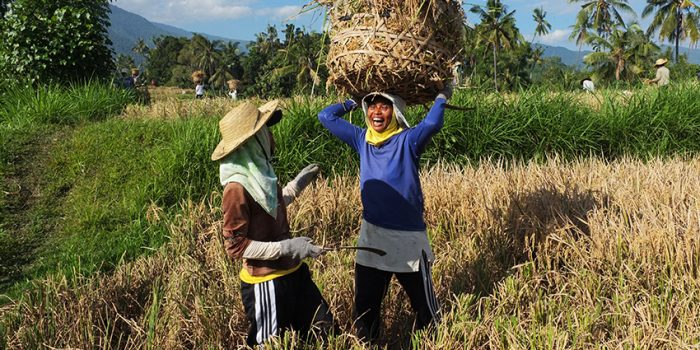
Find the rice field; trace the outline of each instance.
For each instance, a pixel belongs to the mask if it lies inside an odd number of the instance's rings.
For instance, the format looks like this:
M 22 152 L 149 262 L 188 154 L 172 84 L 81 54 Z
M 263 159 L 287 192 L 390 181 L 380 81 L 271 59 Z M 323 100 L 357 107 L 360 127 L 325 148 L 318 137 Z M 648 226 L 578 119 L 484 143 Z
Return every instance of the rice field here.
M 436 256 L 434 277 L 444 321 L 432 332 L 412 334 L 410 305 L 396 283 L 385 300 L 384 330 L 379 346 L 391 349 L 515 348 L 578 349 L 601 348 L 667 349 L 696 348 L 700 342 L 700 287 L 700 93 L 691 83 L 664 90 L 604 91 L 597 95 L 530 91 L 505 96 L 460 90 L 451 103 L 474 108 L 468 112 L 448 111 L 444 129 L 435 137 L 424 157 L 422 177 L 430 239 Z M 208 156 L 219 138 L 215 132 L 218 119 L 237 103 L 226 99 L 190 100 L 164 89 L 150 106 L 127 103 L 127 97 L 97 86 L 66 91 L 21 91 L 0 103 L 0 294 L 0 349 L 61 348 L 133 349 L 138 348 L 240 348 L 247 328 L 239 296 L 238 263 L 227 260 L 221 247 L 218 172 Z M 338 97 L 285 99 L 286 117 L 274 130 L 279 152 L 274 163 L 283 182 L 308 163 L 319 162 L 324 175 L 289 208 L 293 234 L 311 236 L 320 244 L 355 244 L 361 215 L 355 155 L 318 126 L 317 112 Z M 329 253 L 308 263 L 343 332 L 324 343 L 305 344 L 310 348 L 329 349 L 366 348 L 350 334 L 353 285 L 353 254 Z M 299 339 L 288 334 L 268 345 L 272 350 L 299 347 Z M 409 121 L 419 121 L 425 110 L 419 106 L 408 111 Z M 361 125 L 361 116 L 356 113 L 348 118 Z
M 507 167 L 489 162 L 466 168 L 439 164 L 421 173 L 426 199 L 426 217 L 436 258 L 433 276 L 445 318 L 433 333 L 410 334 L 411 310 L 405 294 L 394 284 L 385 303 L 382 345 L 392 349 L 519 348 L 576 349 L 603 348 L 667 349 L 694 348 L 700 341 L 700 276 L 700 159 L 636 161 L 627 159 L 610 162 L 592 159 L 565 163 L 553 158 L 541 164 L 525 163 Z M 7 348 L 27 349 L 39 347 L 66 348 L 234 348 L 243 344 L 246 327 L 239 295 L 238 264 L 228 261 L 221 248 L 219 194 L 204 202 L 183 201 L 181 214 L 171 219 L 162 218 L 158 207 L 148 208 L 149 221 L 168 220 L 170 240 L 153 255 L 120 265 L 113 273 L 71 280 L 52 278 L 36 282 L 34 290 L 2 308 L 2 327 Z M 330 176 L 315 183 L 289 208 L 294 233 L 312 236 L 316 242 L 352 244 L 359 230 L 360 206 L 356 176 Z M 329 253 L 309 264 L 342 329 L 350 329 L 353 261 L 352 253 Z M 310 344 L 312 348 L 364 348 L 351 334 L 341 334 L 325 344 Z M 297 340 L 288 336 L 269 346 L 286 349 Z

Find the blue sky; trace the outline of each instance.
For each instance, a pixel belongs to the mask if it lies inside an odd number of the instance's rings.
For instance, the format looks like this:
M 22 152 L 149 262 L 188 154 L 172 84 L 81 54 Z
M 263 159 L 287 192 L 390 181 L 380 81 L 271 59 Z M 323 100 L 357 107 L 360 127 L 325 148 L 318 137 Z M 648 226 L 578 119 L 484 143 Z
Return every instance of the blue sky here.
M 323 15 L 318 11 L 299 13 L 310 0 L 189 0 L 114 0 L 113 4 L 129 11 L 134 12 L 152 21 L 173 25 L 191 31 L 205 33 L 234 39 L 253 40 L 256 33 L 264 31 L 268 25 L 276 25 L 279 29 L 287 23 L 293 23 L 311 30 L 319 31 L 323 22 Z M 569 27 L 573 24 L 580 5 L 570 3 L 566 0 L 503 0 L 510 10 L 516 10 L 517 24 L 524 36 L 530 41 L 534 28 L 532 17 L 532 10 L 537 7 L 543 7 L 547 13 L 547 19 L 552 25 L 552 32 L 547 36 L 536 40 L 543 43 L 575 49 L 575 44 L 567 40 L 570 32 Z M 630 4 L 640 16 L 646 2 L 641 0 L 629 0 Z M 485 4 L 486 0 L 480 1 L 465 1 L 464 7 L 468 8 L 473 4 Z M 650 19 L 638 19 L 645 28 Z M 474 17 L 468 16 L 471 23 L 478 20 Z

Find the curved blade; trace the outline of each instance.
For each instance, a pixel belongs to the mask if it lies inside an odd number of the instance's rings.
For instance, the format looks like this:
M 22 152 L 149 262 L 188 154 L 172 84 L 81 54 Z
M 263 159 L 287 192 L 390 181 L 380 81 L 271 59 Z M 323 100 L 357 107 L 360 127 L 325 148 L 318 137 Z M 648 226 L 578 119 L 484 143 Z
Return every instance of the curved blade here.
M 322 248 L 326 251 L 345 250 L 361 250 L 366 251 L 382 256 L 386 255 L 386 252 L 380 249 L 376 248 L 369 247 L 351 246 L 340 246 L 336 247 L 326 247 Z

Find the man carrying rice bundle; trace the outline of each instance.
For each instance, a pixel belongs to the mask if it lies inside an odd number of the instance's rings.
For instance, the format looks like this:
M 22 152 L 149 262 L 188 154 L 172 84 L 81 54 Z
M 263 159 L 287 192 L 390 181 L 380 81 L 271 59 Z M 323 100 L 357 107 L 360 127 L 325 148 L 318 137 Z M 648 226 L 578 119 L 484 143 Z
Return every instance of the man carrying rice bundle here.
M 400 97 L 384 93 L 371 93 L 361 100 L 367 128 L 359 128 L 341 117 L 358 106 L 353 100 L 329 106 L 319 113 L 318 118 L 329 131 L 356 151 L 360 158 L 360 185 L 363 208 L 363 219 L 357 245 L 383 249 L 388 254 L 381 256 L 359 250 L 356 257 L 354 309 L 355 326 L 358 337 L 365 341 L 374 342 L 379 336 L 381 323 L 380 318 L 382 301 L 387 292 L 392 276 L 396 276 L 410 300 L 411 305 L 416 314 L 415 328 L 420 330 L 439 320 L 439 308 L 433 287 L 430 268 L 434 258 L 428 239 L 423 215 L 424 204 L 419 175 L 419 160 L 428 142 L 443 127 L 445 106 L 451 94 L 451 88 L 447 88 L 436 97 L 433 105 L 424 120 L 414 127 L 410 127 L 404 116 L 405 103 Z
M 270 162 L 274 152 L 274 140 L 269 128 L 281 119 L 282 113 L 277 107 L 278 101 L 273 101 L 259 108 L 249 102 L 245 102 L 227 114 L 219 123 L 222 139 L 211 158 L 219 163 L 221 183 L 224 187 L 222 206 L 224 219 L 223 228 L 224 245 L 227 255 L 233 259 L 243 259 L 243 267 L 240 272 L 242 301 L 251 326 L 247 338 L 247 345 L 254 346 L 263 343 L 287 329 L 299 331 L 304 337 L 315 328 L 324 334 L 334 328 L 334 321 L 327 303 L 312 280 L 309 268 L 302 260 L 309 257 L 316 258 L 322 253 L 322 248 L 312 244 L 308 237 L 291 238 L 286 207 L 314 178 L 319 170 L 318 165 L 311 165 L 302 170 L 298 176 L 283 189 L 279 187 L 275 173 Z

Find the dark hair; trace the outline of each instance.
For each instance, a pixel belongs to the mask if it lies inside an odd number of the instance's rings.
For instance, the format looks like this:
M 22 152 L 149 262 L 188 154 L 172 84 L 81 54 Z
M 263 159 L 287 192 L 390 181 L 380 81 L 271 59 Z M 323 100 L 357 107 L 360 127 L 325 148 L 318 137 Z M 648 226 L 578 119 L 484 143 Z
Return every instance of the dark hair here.
M 369 106 L 375 104 L 379 102 L 389 105 L 393 106 L 393 102 L 387 98 L 381 95 L 373 95 L 367 99 L 367 105 Z

